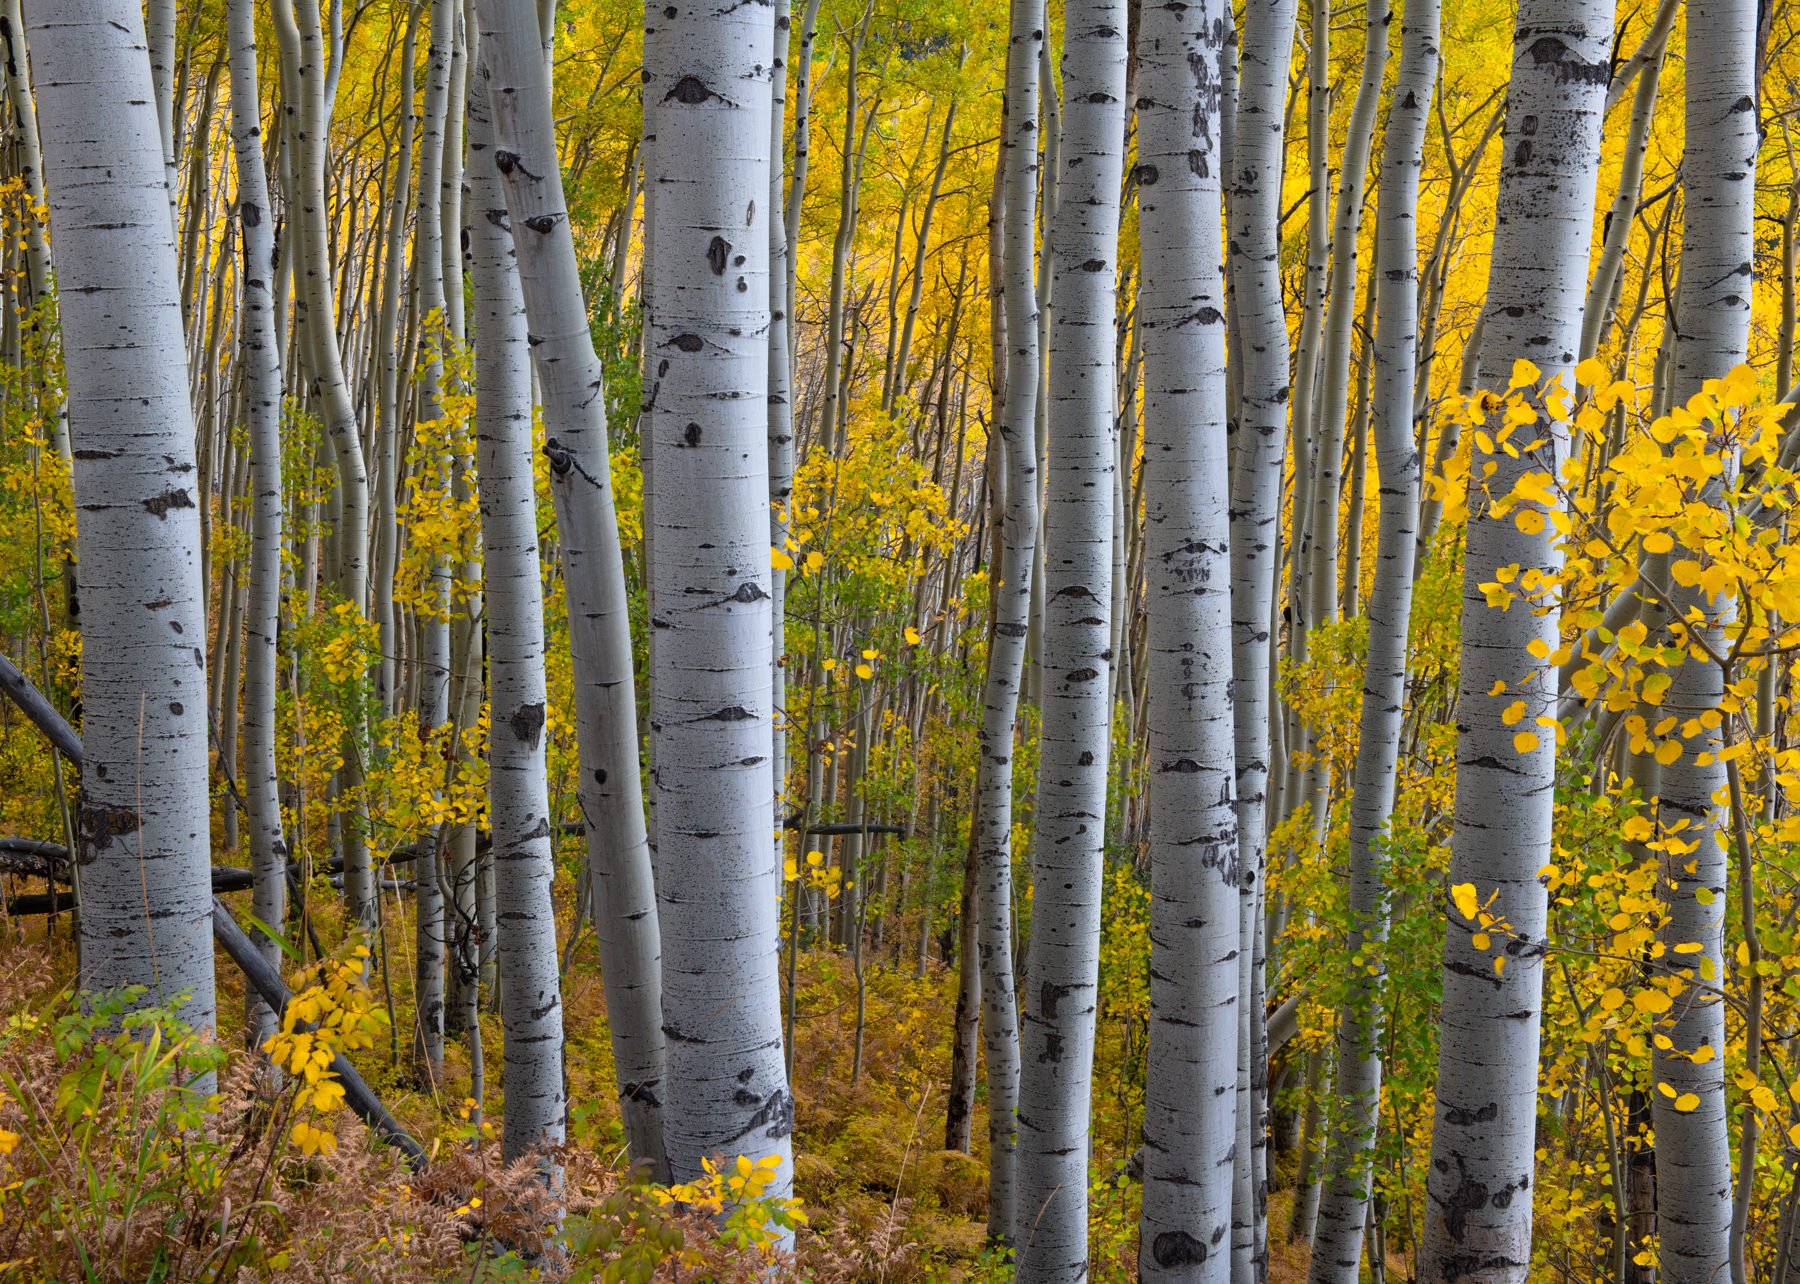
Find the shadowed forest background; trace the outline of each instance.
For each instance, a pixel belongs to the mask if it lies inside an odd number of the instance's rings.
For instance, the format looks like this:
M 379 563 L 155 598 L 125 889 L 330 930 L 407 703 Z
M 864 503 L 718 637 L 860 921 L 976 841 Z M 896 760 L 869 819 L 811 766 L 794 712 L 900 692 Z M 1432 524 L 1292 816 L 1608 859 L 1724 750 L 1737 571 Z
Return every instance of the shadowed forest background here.
M 0 1279 L 1169 1280 L 1800 1282 L 1800 755 L 1789 714 L 1800 619 L 1798 16 L 1784 0 L 1224 0 L 800 1 L 694 8 L 560 0 L 0 0 L 0 1008 Z

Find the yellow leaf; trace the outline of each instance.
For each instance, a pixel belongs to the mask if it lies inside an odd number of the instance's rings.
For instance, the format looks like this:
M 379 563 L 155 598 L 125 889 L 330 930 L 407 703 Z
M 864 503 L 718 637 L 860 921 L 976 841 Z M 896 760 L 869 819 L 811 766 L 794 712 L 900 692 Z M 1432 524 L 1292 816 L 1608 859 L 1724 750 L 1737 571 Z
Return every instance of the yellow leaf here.
M 1672 1106 L 1677 1112 L 1688 1113 L 1696 1109 L 1700 1103 L 1699 1095 L 1692 1093 L 1683 1093 L 1675 1097 Z
M 873 676 L 873 668 L 867 663 L 859 662 L 855 667 L 855 672 L 857 677 L 864 680 L 870 680 Z
M 1672 550 L 1674 543 L 1673 539 L 1667 532 L 1657 531 L 1645 536 L 1642 542 L 1643 552 L 1653 555 L 1659 555 L 1667 553 Z
M 921 636 L 915 627 L 908 625 L 904 631 L 904 636 L 908 645 L 919 645 L 921 641 Z
M 1622 835 L 1627 842 L 1642 842 L 1652 837 L 1654 833 L 1654 827 L 1647 818 L 1640 816 L 1634 816 L 1627 819 L 1622 826 Z
M 1608 989 L 1601 997 L 1599 1001 L 1602 1010 L 1610 1012 L 1622 1007 L 1626 999 L 1624 992 L 1616 987 Z
M 1471 944 L 1475 949 L 1486 952 L 1490 945 L 1490 939 L 1487 933 L 1477 933 L 1472 935 L 1471 940 Z
M 1535 385 L 1541 377 L 1541 370 L 1531 361 L 1522 358 L 1515 361 L 1508 388 L 1508 392 L 1521 388 Z
M 1667 993 L 1659 989 L 1646 989 L 1633 994 L 1633 1004 L 1638 1012 L 1646 1014 L 1659 1014 L 1669 1011 L 1673 1005 L 1673 1001 Z
M 774 569 L 781 570 L 791 570 L 794 566 L 793 558 L 786 552 L 778 548 L 771 546 L 771 563 Z
M 1654 755 L 1655 760 L 1661 765 L 1668 766 L 1682 759 L 1683 749 L 1681 742 L 1677 740 L 1668 740 L 1659 745 Z
M 808 553 L 805 559 L 805 567 L 808 572 L 817 572 L 826 562 L 823 554 L 815 550 Z
M 1591 356 L 1576 366 L 1574 373 L 1577 383 L 1591 387 L 1597 386 L 1610 381 L 1610 372 L 1604 364 Z
M 1536 750 L 1539 745 L 1539 739 L 1536 734 L 1529 732 L 1520 732 L 1514 736 L 1513 743 L 1516 753 L 1527 754 Z
M 1479 904 L 1475 887 L 1472 883 L 1456 884 L 1451 889 L 1452 902 L 1465 919 L 1475 920 L 1479 911 Z

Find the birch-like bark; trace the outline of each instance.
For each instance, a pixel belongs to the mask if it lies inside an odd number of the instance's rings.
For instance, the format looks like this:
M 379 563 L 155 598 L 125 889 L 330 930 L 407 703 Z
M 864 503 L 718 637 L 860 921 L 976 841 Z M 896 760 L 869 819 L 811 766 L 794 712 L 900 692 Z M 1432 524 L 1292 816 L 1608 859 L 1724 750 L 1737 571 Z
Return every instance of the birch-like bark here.
M 1266 859 L 1270 752 L 1270 624 L 1279 569 L 1281 484 L 1286 455 L 1290 349 L 1280 273 L 1280 234 L 1286 93 L 1298 0 L 1247 6 L 1240 45 L 1239 101 L 1229 181 L 1232 189 L 1229 246 L 1235 331 L 1240 355 L 1239 410 L 1231 452 L 1230 528 L 1235 790 L 1240 866 L 1238 1055 L 1244 1092 L 1239 1095 L 1238 1154 L 1251 1156 L 1250 1208 L 1234 1208 L 1233 1279 L 1258 1278 L 1266 1268 L 1266 1196 L 1258 1157 L 1266 1148 L 1264 1034 L 1257 942 Z
M 979 854 L 978 949 L 988 1093 L 989 1167 L 988 1236 L 994 1243 L 1009 1243 L 1016 1222 L 1015 1155 L 1020 1060 L 1012 953 L 1012 804 L 1014 737 L 1029 620 L 1038 518 L 1036 407 L 1039 358 L 1034 246 L 1037 202 L 1039 61 L 1044 39 L 1044 0 L 1012 0 L 1002 146 L 1004 205 L 1001 228 L 1002 272 L 997 288 L 1005 321 L 1005 398 L 997 416 L 1006 476 L 1002 557 L 992 602 L 994 617 L 984 688 L 976 793 L 976 839 Z
M 651 417 L 657 492 L 651 566 L 653 661 L 652 709 L 658 825 L 657 896 L 664 946 L 663 1022 L 669 1041 L 664 1129 L 671 1174 L 679 1182 L 700 1177 L 704 1157 L 777 1157 L 771 1196 L 791 1192 L 793 1109 L 783 1053 L 778 966 L 780 879 L 769 857 L 775 821 L 769 771 L 773 727 L 767 450 L 771 103 L 773 10 L 757 4 L 723 11 L 665 10 L 645 77 L 645 101 L 656 122 L 646 181 L 656 192 L 648 235 L 657 273 L 649 346 L 658 378 Z
M 487 80 L 477 73 L 469 78 L 466 236 L 475 294 L 476 426 L 491 717 L 488 790 L 499 936 L 501 1007 L 506 1037 L 504 1067 L 504 1151 L 511 1158 L 535 1145 L 559 1142 L 563 1134 L 563 1026 L 551 885 L 553 868 L 543 732 L 546 710 L 543 621 L 531 456 L 532 404 L 526 313 L 504 193 L 493 161 Z
M 529 11 L 494 0 L 479 0 L 479 47 L 494 114 L 494 163 L 501 174 L 531 331 L 534 363 L 541 390 L 559 549 L 568 593 L 581 776 L 579 794 L 587 830 L 590 885 L 626 1136 L 634 1159 L 663 1172 L 661 1101 L 664 1049 L 661 1006 L 660 942 L 641 791 L 626 590 L 611 485 L 601 367 L 590 336 L 558 161 L 543 40 Z
M 1367 607 L 1368 640 L 1351 806 L 1349 869 L 1348 1002 L 1339 1015 L 1335 1113 L 1309 1275 L 1312 1284 L 1357 1284 L 1371 1196 L 1371 1161 L 1381 1098 L 1382 983 L 1390 914 L 1386 846 L 1393 808 L 1404 710 L 1421 470 L 1413 423 L 1413 391 L 1418 352 L 1418 195 L 1425 140 L 1439 63 L 1439 0 L 1409 0 L 1402 19 L 1402 51 L 1386 124 L 1376 223 L 1377 255 L 1383 268 L 1373 284 L 1377 326 L 1373 340 L 1372 438 L 1377 455 L 1380 514 L 1373 585 Z
M 1139 196 L 1144 273 L 1140 306 L 1145 368 L 1144 438 L 1151 889 L 1151 1012 L 1144 1108 L 1145 1165 L 1139 1267 L 1145 1280 L 1223 1281 L 1230 1278 L 1234 1169 L 1251 1158 L 1236 1153 L 1240 861 L 1234 810 L 1224 292 L 1221 259 L 1220 91 L 1225 25 L 1216 0 L 1181 6 L 1146 6 L 1138 42 Z
M 769 299 L 767 445 L 771 549 L 785 550 L 791 527 L 791 500 L 795 459 L 792 396 L 793 355 L 791 350 L 788 285 L 790 252 L 784 207 L 786 191 L 784 126 L 786 111 L 791 14 L 789 0 L 775 0 L 770 129 Z M 788 741 L 785 648 L 786 570 L 776 565 L 771 570 L 771 706 L 774 717 L 770 773 L 777 820 L 773 857 L 778 879 L 784 877 L 785 832 L 779 823 L 786 815 L 785 789 L 788 754 Z
M 1336 619 L 1338 597 L 1340 480 L 1343 463 L 1354 322 L 1358 309 L 1360 231 L 1371 148 L 1388 54 L 1391 7 L 1388 0 L 1368 0 L 1361 78 L 1348 122 L 1331 241 L 1332 257 L 1316 408 L 1312 417 L 1317 444 L 1310 481 L 1308 531 L 1311 542 L 1306 625 L 1315 629 Z
M 267 927 L 278 932 L 285 921 L 287 848 L 284 835 L 275 750 L 277 661 L 283 527 L 280 421 L 283 391 L 273 287 L 278 266 L 262 139 L 253 0 L 231 0 L 227 8 L 231 87 L 231 128 L 236 160 L 237 208 L 243 256 L 239 278 L 239 348 L 243 364 L 252 477 L 252 523 L 247 606 L 241 783 L 249 821 L 251 862 L 254 875 L 253 913 Z M 275 1031 L 275 1016 L 258 994 L 250 999 L 248 1041 L 256 1048 Z M 271 966 L 279 966 L 281 950 L 276 940 L 260 932 L 257 947 Z
M 1508 926 L 1486 950 L 1474 948 L 1477 925 L 1447 906 L 1436 1109 L 1421 1259 L 1428 1276 L 1444 1281 L 1525 1281 L 1529 1272 L 1546 893 L 1538 872 L 1550 861 L 1556 746 L 1547 730 L 1523 753 L 1514 740 L 1519 726 L 1556 713 L 1556 671 L 1527 650 L 1557 647 L 1558 614 L 1490 607 L 1483 589 L 1501 566 L 1539 567 L 1553 574 L 1561 565 L 1553 523 L 1530 535 L 1472 495 L 1464 570 L 1456 802 L 1450 883 L 1473 885 L 1477 899 Z M 1504 393 L 1517 359 L 1535 361 L 1545 377 L 1562 374 L 1566 387 L 1579 345 L 1613 20 L 1613 0 L 1522 0 L 1517 20 L 1483 337 L 1484 386 Z M 1550 422 L 1544 446 L 1523 458 L 1477 450 L 1470 476 L 1487 477 L 1486 494 L 1504 496 L 1527 471 L 1559 476 L 1568 435 Z M 1504 718 L 1514 700 L 1527 705 L 1522 723 Z
M 86 589 L 82 612 L 83 765 L 78 858 L 82 865 L 81 984 L 98 992 L 143 985 L 147 1004 L 178 1003 L 182 1018 L 198 1030 L 214 1027 L 205 656 L 207 590 L 201 579 L 194 437 L 173 235 L 142 12 L 135 0 L 71 0 L 31 8 L 26 30 L 34 61 L 51 229 L 60 260 L 60 317 L 73 448 L 78 553 Z
M 1721 709 L 1724 675 L 1719 665 L 1689 656 L 1674 672 L 1667 704 L 1693 722 L 1699 734 L 1684 738 L 1682 757 L 1661 767 L 1659 822 L 1664 829 L 1686 821 L 1685 829 L 1663 854 L 1659 898 L 1665 906 L 1660 932 L 1668 972 L 1685 986 L 1659 1024 L 1652 1064 L 1658 1089 L 1651 1094 L 1657 1176 L 1658 1266 L 1663 1284 L 1697 1284 L 1720 1279 L 1728 1262 L 1734 1284 L 1747 1279 L 1740 1229 L 1734 1241 L 1731 1155 L 1726 1093 L 1726 1009 L 1716 988 L 1726 974 L 1724 938 L 1730 816 L 1719 800 L 1728 792 L 1721 729 L 1704 713 Z M 1687 7 L 1683 224 L 1671 391 L 1678 406 L 1748 359 L 1754 264 L 1755 171 L 1759 141 L 1755 107 L 1757 6 L 1753 0 L 1691 0 Z M 1687 619 L 1706 618 L 1696 633 L 1717 655 L 1724 652 L 1723 630 L 1730 618 L 1730 598 L 1712 599 L 1697 586 L 1676 586 L 1671 599 Z M 1755 1182 L 1756 1110 L 1745 1108 L 1740 1125 L 1747 1133 L 1738 1182 Z M 1724 483 L 1714 477 L 1702 502 L 1721 503 Z M 1699 1097 L 1692 1111 L 1675 1110 L 1674 1100 L 1685 1093 Z M 1736 471 L 1735 451 L 1721 461 L 1728 476 Z
M 1016 1276 L 1021 1281 L 1079 1281 L 1088 1278 L 1088 1152 L 1098 976 L 1111 714 L 1108 692 L 1111 628 L 1116 365 L 1114 331 L 1127 50 L 1125 0 L 1074 0 L 1065 11 L 1063 136 L 1058 154 L 1062 172 L 1052 238 L 1058 309 L 1050 343 L 1042 725 L 1032 861 L 1034 900 L 1021 1039 Z

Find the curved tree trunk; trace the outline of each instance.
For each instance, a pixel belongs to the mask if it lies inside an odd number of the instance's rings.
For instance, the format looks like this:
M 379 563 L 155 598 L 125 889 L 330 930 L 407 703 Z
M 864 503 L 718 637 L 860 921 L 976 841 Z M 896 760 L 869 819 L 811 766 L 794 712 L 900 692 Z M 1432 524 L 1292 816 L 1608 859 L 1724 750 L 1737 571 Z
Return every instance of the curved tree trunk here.
M 1127 50 L 1125 0 L 1081 0 L 1068 6 L 1063 69 L 1066 104 L 1059 160 L 1063 170 L 1053 238 L 1058 310 L 1051 336 L 1046 514 L 1046 612 L 1042 722 L 1032 870 L 1035 893 L 1022 1029 L 1017 1222 L 1014 1232 L 1020 1281 L 1082 1281 L 1088 1276 L 1088 1160 L 1111 717 L 1108 689 L 1111 630 L 1116 369 L 1115 310 Z
M 60 259 L 60 316 L 73 447 L 78 554 L 86 587 L 81 617 L 83 717 L 80 958 L 82 987 L 99 992 L 144 985 L 146 1004 L 178 1004 L 183 1019 L 199 1030 L 216 1025 L 211 932 L 205 586 L 201 579 L 194 435 L 173 236 L 142 13 L 135 0 L 69 0 L 32 6 L 26 28 L 35 63 L 51 231 Z
M 1463 587 L 1455 818 L 1450 883 L 1473 885 L 1477 899 L 1510 926 L 1498 949 L 1475 949 L 1476 925 L 1449 909 L 1444 960 L 1436 1109 L 1421 1260 L 1428 1276 L 1444 1281 L 1525 1281 L 1529 1270 L 1546 893 L 1538 872 L 1550 859 L 1556 747 L 1549 733 L 1523 754 L 1504 715 L 1514 700 L 1526 703 L 1523 725 L 1556 713 L 1556 669 L 1528 654 L 1528 644 L 1556 648 L 1558 615 L 1491 607 L 1482 588 L 1502 565 L 1560 567 L 1553 523 L 1530 535 L 1476 503 L 1469 516 Z M 1516 359 L 1530 359 L 1548 376 L 1568 376 L 1578 351 L 1612 33 L 1613 0 L 1522 0 L 1517 20 L 1483 339 L 1484 386 L 1504 393 Z M 1504 495 L 1529 471 L 1559 475 L 1568 435 L 1551 423 L 1545 446 L 1524 459 L 1477 450 L 1470 468 L 1495 496 Z
M 641 792 L 626 591 L 612 494 L 601 367 L 589 332 L 567 209 L 563 196 L 542 38 L 529 10 L 497 0 L 480 0 L 480 52 L 494 113 L 494 162 L 502 177 L 515 244 L 541 390 L 560 555 L 568 594 L 581 771 L 579 795 L 587 830 L 590 883 L 626 1137 L 634 1159 L 662 1172 L 661 1086 L 663 1061 L 659 932 Z
M 1139 194 L 1144 275 L 1140 306 L 1145 372 L 1144 438 L 1151 885 L 1151 1018 L 1144 1109 L 1145 1164 L 1139 1269 L 1146 1280 L 1229 1280 L 1233 1194 L 1236 1142 L 1239 951 L 1239 856 L 1233 795 L 1235 768 L 1231 690 L 1224 284 L 1220 269 L 1220 97 L 1224 26 L 1216 0 L 1182 6 L 1146 6 L 1139 34 Z
M 253 504 L 247 609 L 242 785 L 250 829 L 251 862 L 255 877 L 253 911 L 265 927 L 279 932 L 285 919 L 288 848 L 285 841 L 275 752 L 277 660 L 283 526 L 283 492 L 280 429 L 283 389 L 272 284 L 279 269 L 265 168 L 252 0 L 231 0 L 227 7 L 231 79 L 232 135 L 236 157 L 237 203 L 242 250 L 239 305 L 239 345 L 245 373 Z M 248 1041 L 256 1048 L 275 1031 L 275 1014 L 258 994 L 250 999 Z M 257 947 L 271 966 L 279 966 L 281 950 L 276 940 L 261 932 Z
M 1403 15 L 1401 58 L 1386 126 L 1376 228 L 1377 254 L 1385 268 L 1373 285 L 1377 316 L 1374 344 L 1373 444 L 1378 456 L 1380 520 L 1373 587 L 1368 604 L 1368 644 L 1352 790 L 1349 865 L 1348 1004 L 1338 1017 L 1335 1125 L 1330 1142 L 1309 1278 L 1313 1284 L 1357 1284 L 1371 1197 L 1371 1160 L 1381 1101 L 1382 984 L 1389 917 L 1386 844 L 1393 809 L 1404 708 L 1421 469 L 1413 425 L 1413 390 L 1418 351 L 1418 201 L 1420 172 L 1438 64 L 1438 0 L 1409 0 Z
M 665 10 L 645 77 L 645 101 L 656 125 L 646 184 L 657 191 L 648 236 L 657 274 L 648 344 L 659 377 L 651 416 L 656 488 L 651 564 L 653 652 L 652 716 L 658 825 L 657 893 L 664 948 L 663 1019 L 669 1042 L 664 1129 L 671 1176 L 681 1182 L 701 1176 L 703 1158 L 738 1155 L 778 1159 L 770 1196 L 791 1193 L 793 1108 L 783 1053 L 778 967 L 780 879 L 769 855 L 775 821 L 769 771 L 773 724 L 767 455 L 772 8 L 748 5 L 723 12 Z

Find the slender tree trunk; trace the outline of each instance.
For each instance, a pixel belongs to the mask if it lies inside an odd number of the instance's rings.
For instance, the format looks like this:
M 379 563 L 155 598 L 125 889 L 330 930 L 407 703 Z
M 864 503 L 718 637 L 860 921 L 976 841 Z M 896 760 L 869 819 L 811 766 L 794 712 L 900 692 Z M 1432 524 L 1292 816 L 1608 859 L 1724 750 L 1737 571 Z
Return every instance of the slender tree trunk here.
M 1271 743 L 1270 624 L 1279 569 L 1281 484 L 1286 452 L 1290 354 L 1280 272 L 1280 231 L 1284 150 L 1284 102 L 1298 0 L 1247 6 L 1242 35 L 1229 242 L 1235 326 L 1241 356 L 1239 413 L 1232 450 L 1231 521 L 1234 751 L 1236 812 L 1241 874 L 1239 890 L 1239 1059 L 1248 1092 L 1239 1096 L 1238 1154 L 1252 1156 L 1249 1209 L 1234 1208 L 1233 1278 L 1243 1284 L 1245 1225 L 1248 1221 L 1248 1273 L 1254 1281 L 1266 1273 L 1266 1166 L 1254 1162 L 1266 1146 L 1264 1040 L 1257 944 L 1261 891 L 1266 868 Z
M 1483 589 L 1501 566 L 1559 567 L 1553 524 L 1532 535 L 1477 503 L 1470 511 L 1464 572 L 1455 819 L 1450 883 L 1470 885 L 1488 913 L 1509 925 L 1498 948 L 1476 949 L 1477 924 L 1448 908 L 1436 1109 L 1421 1260 L 1429 1277 L 1445 1281 L 1524 1281 L 1529 1271 L 1546 892 L 1538 872 L 1550 859 L 1556 747 L 1551 734 L 1515 742 L 1519 720 L 1504 717 L 1513 701 L 1525 702 L 1523 726 L 1556 712 L 1556 670 L 1528 653 L 1528 644 L 1556 648 L 1558 615 L 1490 607 Z M 1612 0 L 1522 0 L 1517 21 L 1483 340 L 1487 387 L 1505 391 L 1516 359 L 1532 359 L 1546 376 L 1568 375 L 1578 350 L 1613 17 Z M 1524 459 L 1477 450 L 1470 469 L 1493 496 L 1505 495 L 1529 471 L 1559 476 L 1567 438 L 1552 422 L 1545 446 Z
M 1067 103 L 1059 159 L 1063 170 L 1053 238 L 1059 312 L 1052 331 L 1047 475 L 1045 676 L 1032 871 L 1035 892 L 1022 1035 L 1016 1242 L 1019 1281 L 1080 1281 L 1088 1277 L 1087 1210 L 1089 1132 L 1098 978 L 1111 711 L 1107 696 L 1111 637 L 1116 291 L 1126 52 L 1124 0 L 1083 0 L 1068 7 L 1063 70 Z
M 700 1176 L 702 1158 L 734 1154 L 779 1160 L 768 1192 L 777 1198 L 791 1192 L 793 1108 L 782 1050 L 778 964 L 779 878 L 768 856 L 774 820 L 769 768 L 772 736 L 767 453 L 772 9 L 752 5 L 722 15 L 696 10 L 665 14 L 645 76 L 645 100 L 656 121 L 646 184 L 657 191 L 649 234 L 657 275 L 650 344 L 660 378 L 651 417 L 658 494 L 652 550 L 652 628 L 656 630 L 651 726 L 656 745 L 658 904 L 664 943 L 663 1021 L 669 1040 L 665 1134 L 671 1174 L 682 1182 Z
M 491 706 L 488 789 L 499 934 L 501 1008 L 505 1031 L 505 1141 L 508 1155 L 561 1139 L 563 1130 L 563 1027 L 551 887 L 553 865 L 544 744 L 545 704 L 544 638 L 531 456 L 532 402 L 526 315 L 504 192 L 494 166 L 487 80 L 471 75 L 467 117 L 470 149 L 466 230 L 475 295 L 476 427 Z
M 1224 284 L 1220 268 L 1220 96 L 1225 24 L 1214 0 L 1179 7 L 1146 6 L 1139 35 L 1139 196 L 1144 273 L 1139 320 L 1144 334 L 1147 644 L 1151 830 L 1151 1020 L 1144 1109 L 1145 1165 L 1139 1270 L 1146 1280 L 1224 1281 L 1231 1277 L 1230 1238 L 1235 1164 L 1251 1160 L 1236 1153 L 1240 863 L 1233 796 L 1234 762 L 1231 684 Z
M 275 751 L 277 639 L 280 609 L 283 493 L 280 429 L 282 381 L 272 286 L 277 272 L 274 221 L 266 178 L 252 0 L 231 0 L 227 12 L 231 67 L 232 134 L 237 165 L 237 207 L 243 255 L 239 281 L 239 346 L 245 373 L 252 476 L 252 531 L 246 623 L 247 647 L 244 706 L 244 748 L 241 781 L 249 819 L 251 862 L 255 877 L 253 912 L 269 929 L 280 931 L 286 916 L 286 872 L 288 849 L 284 834 Z M 257 1048 L 274 1030 L 274 1014 L 258 996 L 250 1001 L 248 1040 Z M 272 966 L 280 965 L 280 945 L 265 933 L 259 936 L 258 949 Z
M 1659 935 L 1668 948 L 1665 967 L 1678 984 L 1671 1011 L 1658 1019 L 1653 1068 L 1658 1090 L 1651 1095 L 1656 1151 L 1659 1269 L 1663 1284 L 1698 1284 L 1720 1280 L 1728 1261 L 1733 1284 L 1748 1280 L 1743 1221 L 1733 1221 L 1732 1172 L 1726 1090 L 1726 1008 L 1716 987 L 1726 975 L 1723 899 L 1734 878 L 1728 873 L 1729 814 L 1719 801 L 1728 786 L 1719 721 L 1704 714 L 1722 708 L 1724 673 L 1719 665 L 1689 656 L 1674 670 L 1667 707 L 1692 720 L 1696 734 L 1683 736 L 1681 758 L 1661 767 L 1659 822 L 1664 829 L 1686 821 L 1686 831 L 1663 852 L 1659 897 L 1665 907 Z M 1687 7 L 1684 187 L 1679 293 L 1670 390 L 1678 406 L 1748 359 L 1754 263 L 1755 171 L 1759 139 L 1755 107 L 1755 0 L 1691 0 Z M 1697 638 L 1722 654 L 1732 607 L 1729 597 L 1713 599 L 1698 587 L 1672 586 L 1672 601 L 1685 618 L 1705 617 Z M 1749 1106 L 1740 1115 L 1745 1137 L 1738 1181 L 1746 1192 L 1755 1181 L 1757 1111 Z M 1716 477 L 1701 494 L 1702 503 L 1722 504 L 1724 484 Z M 1699 1100 L 1692 1110 L 1675 1110 L 1675 1100 L 1690 1093 Z M 1726 476 L 1736 473 L 1735 452 L 1724 446 Z M 1752 1073 L 1761 1049 L 1751 1048 Z
M 575 671 L 581 807 L 586 821 L 590 884 L 626 1135 L 633 1158 L 663 1172 L 661 1101 L 664 1051 L 661 1004 L 660 938 L 641 793 L 626 592 L 611 486 L 601 368 L 589 333 L 569 219 L 562 190 L 542 35 L 517 7 L 479 0 L 481 54 L 494 112 L 494 163 L 501 173 L 511 225 L 523 236 L 515 244 L 542 397 L 559 549 L 567 590 Z
M 1033 276 L 1037 197 L 1038 64 L 1045 28 L 1043 0 L 1012 0 L 1002 147 L 1005 200 L 1001 226 L 1002 276 L 997 289 L 1006 324 L 1005 397 L 998 416 L 1006 479 L 1003 548 L 993 601 L 994 621 L 984 688 L 975 822 L 979 852 L 979 953 L 988 1093 L 989 1166 L 988 1233 L 991 1242 L 1008 1243 L 1016 1223 L 1015 1153 L 1020 1062 L 1011 933 L 1013 788 L 1015 729 L 1029 616 L 1038 519 L 1038 477 L 1035 421 L 1039 358 L 1036 296 Z
M 1403 17 L 1401 58 L 1386 126 L 1377 218 L 1378 255 L 1385 268 L 1373 285 L 1378 320 L 1372 354 L 1374 366 L 1373 435 L 1378 458 L 1380 515 L 1374 584 L 1368 604 L 1368 645 L 1352 791 L 1349 866 L 1348 1004 L 1339 1016 L 1335 1116 L 1309 1278 L 1313 1284 L 1356 1284 L 1371 1201 L 1372 1153 L 1381 1105 L 1382 979 L 1385 973 L 1389 909 L 1386 844 L 1393 809 L 1404 709 L 1421 468 L 1413 428 L 1413 389 L 1417 350 L 1417 215 L 1420 172 L 1438 64 L 1438 0 L 1409 0 Z
M 141 11 L 135 0 L 69 0 L 32 7 L 27 32 L 35 63 L 51 230 L 59 254 L 60 317 L 73 445 L 78 554 L 89 593 L 81 610 L 83 739 L 81 823 L 81 986 L 97 992 L 144 985 L 143 1003 L 177 1004 L 184 1021 L 203 1031 L 216 1025 L 211 936 L 205 586 L 201 581 L 193 422 L 161 140 Z

